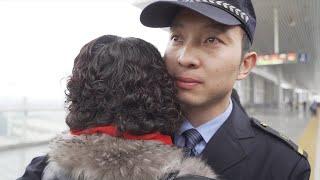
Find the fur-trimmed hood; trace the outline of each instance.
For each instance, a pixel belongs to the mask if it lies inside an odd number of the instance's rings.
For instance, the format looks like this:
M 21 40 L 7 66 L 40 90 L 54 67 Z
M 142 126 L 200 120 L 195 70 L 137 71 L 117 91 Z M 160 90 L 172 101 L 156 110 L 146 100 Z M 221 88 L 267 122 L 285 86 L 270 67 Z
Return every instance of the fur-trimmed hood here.
M 97 135 L 85 135 L 75 136 L 68 133 L 64 133 L 57 136 L 50 144 L 49 161 L 42 178 L 44 180 L 54 180 L 52 179 L 66 180 L 152 180 L 165 179 L 171 173 L 177 172 L 179 177 L 187 174 L 204 176 L 212 178 L 216 178 L 215 173 L 203 162 L 198 158 L 184 158 L 182 150 L 172 146 L 163 144 L 155 141 L 133 140 L 128 140 L 103 134 Z

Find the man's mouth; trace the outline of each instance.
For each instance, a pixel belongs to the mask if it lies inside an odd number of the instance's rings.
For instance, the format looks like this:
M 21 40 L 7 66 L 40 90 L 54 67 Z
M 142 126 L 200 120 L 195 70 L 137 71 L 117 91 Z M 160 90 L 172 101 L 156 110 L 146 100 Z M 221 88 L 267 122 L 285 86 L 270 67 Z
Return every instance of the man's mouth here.
M 188 90 L 190 90 L 194 88 L 198 85 L 202 83 L 203 82 L 199 80 L 194 78 L 181 76 L 177 76 L 179 77 L 176 77 L 176 81 L 175 81 L 178 88 Z

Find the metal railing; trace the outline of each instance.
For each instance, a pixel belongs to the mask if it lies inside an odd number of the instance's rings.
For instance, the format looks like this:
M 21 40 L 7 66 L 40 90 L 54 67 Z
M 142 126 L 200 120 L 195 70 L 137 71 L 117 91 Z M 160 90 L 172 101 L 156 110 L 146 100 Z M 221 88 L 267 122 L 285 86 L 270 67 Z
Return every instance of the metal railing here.
M 60 109 L 56 108 L 52 109 L 48 108 L 32 108 L 28 109 L 24 108 L 0 109 L 0 150 L 36 144 L 43 143 L 48 141 L 52 138 L 58 133 L 68 128 L 67 127 L 64 122 L 65 117 L 66 113 L 64 109 Z

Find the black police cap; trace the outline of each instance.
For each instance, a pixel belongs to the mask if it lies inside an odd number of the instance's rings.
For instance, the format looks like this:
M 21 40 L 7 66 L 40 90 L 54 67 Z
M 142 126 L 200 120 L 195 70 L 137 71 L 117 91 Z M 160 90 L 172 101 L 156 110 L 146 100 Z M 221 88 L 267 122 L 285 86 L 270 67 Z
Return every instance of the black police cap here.
M 157 1 L 153 2 L 145 7 L 142 11 L 140 18 L 141 23 L 146 26 L 151 27 L 167 27 L 171 26 L 172 21 L 181 7 L 189 9 L 197 12 L 213 20 L 226 25 L 240 25 L 244 30 L 247 34 L 252 43 L 256 25 L 256 18 L 253 6 L 251 0 L 191 0 L 167 0 L 165 1 Z

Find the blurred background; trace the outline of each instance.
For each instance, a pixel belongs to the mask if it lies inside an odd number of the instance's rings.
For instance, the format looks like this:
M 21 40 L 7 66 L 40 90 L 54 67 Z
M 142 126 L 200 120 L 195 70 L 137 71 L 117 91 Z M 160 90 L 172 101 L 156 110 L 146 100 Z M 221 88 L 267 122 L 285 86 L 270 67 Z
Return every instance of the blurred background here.
M 141 9 L 151 1 L 149 0 L 0 0 L 0 153 L 0 180 L 15 179 L 23 174 L 25 167 L 33 157 L 44 154 L 48 151 L 48 143 L 50 139 L 60 132 L 67 129 L 65 122 L 65 84 L 71 72 L 74 58 L 85 43 L 101 35 L 108 34 L 139 37 L 152 43 L 163 53 L 169 38 L 166 29 L 159 29 L 147 28 L 140 24 L 139 17 Z M 320 179 L 320 111 L 319 107 L 320 95 L 320 0 L 310 0 L 306 1 L 296 0 L 252 0 L 255 7 L 258 22 L 253 49 L 259 53 L 258 65 L 247 79 L 237 82 L 235 87 L 238 91 L 242 103 L 250 115 L 254 116 L 287 136 L 308 152 L 312 170 L 312 180 Z

